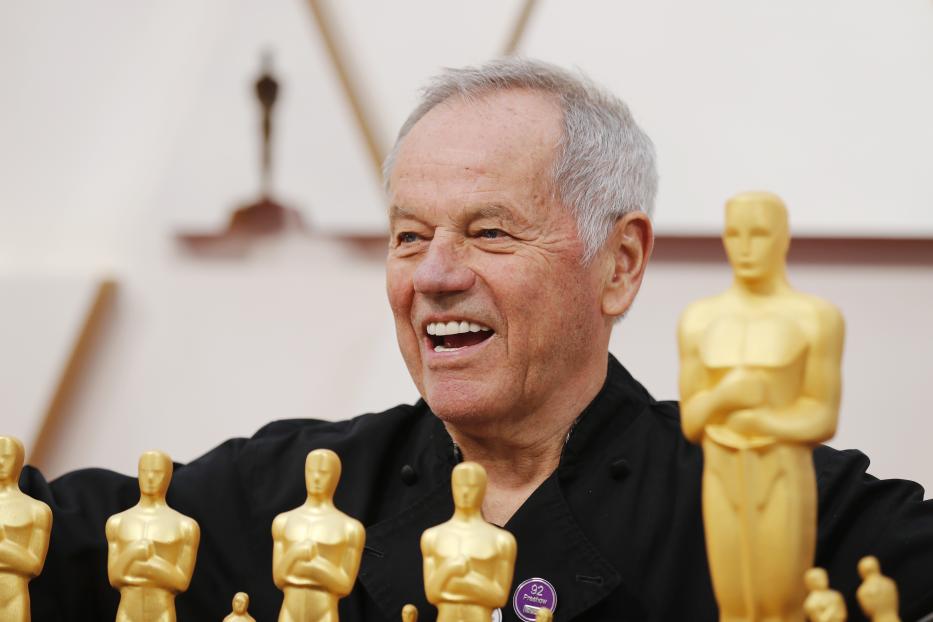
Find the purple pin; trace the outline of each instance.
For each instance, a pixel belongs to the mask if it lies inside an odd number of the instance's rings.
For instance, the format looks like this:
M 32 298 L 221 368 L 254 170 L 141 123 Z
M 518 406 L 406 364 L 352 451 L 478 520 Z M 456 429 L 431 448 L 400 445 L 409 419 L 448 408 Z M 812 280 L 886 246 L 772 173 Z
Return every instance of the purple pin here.
M 556 610 L 557 602 L 556 591 L 551 583 L 541 578 L 531 578 L 522 582 L 515 591 L 513 598 L 513 608 L 517 616 L 525 622 L 534 622 L 537 610 L 543 608 L 549 609 L 552 613 Z

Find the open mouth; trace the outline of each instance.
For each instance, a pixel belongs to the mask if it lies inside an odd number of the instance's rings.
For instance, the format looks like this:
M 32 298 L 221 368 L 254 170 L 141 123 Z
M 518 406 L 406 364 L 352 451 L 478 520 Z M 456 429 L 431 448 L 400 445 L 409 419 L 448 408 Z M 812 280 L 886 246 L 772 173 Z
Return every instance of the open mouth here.
M 452 351 L 479 344 L 492 336 L 495 332 L 488 327 L 477 323 L 464 320 L 460 321 L 434 322 L 427 324 L 426 331 L 435 352 L 443 352 Z

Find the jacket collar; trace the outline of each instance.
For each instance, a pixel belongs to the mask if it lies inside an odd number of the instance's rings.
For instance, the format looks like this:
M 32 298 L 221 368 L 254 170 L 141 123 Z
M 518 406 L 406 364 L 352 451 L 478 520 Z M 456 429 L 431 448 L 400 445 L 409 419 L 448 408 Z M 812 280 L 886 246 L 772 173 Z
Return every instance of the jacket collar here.
M 611 427 L 614 434 L 622 431 L 643 411 L 651 397 L 610 354 L 607 381 L 592 403 L 583 411 L 569 438 L 558 469 L 526 501 L 505 526 L 518 538 L 518 556 L 510 595 L 523 580 L 531 578 L 545 578 L 557 589 L 558 617 L 570 621 L 617 590 L 623 590 L 633 612 L 644 609 L 639 599 L 626 585 L 622 575 L 584 535 L 565 498 L 561 486 L 585 460 L 595 441 Z M 422 619 L 433 620 L 434 611 L 425 598 L 422 573 L 409 570 L 422 568 L 420 537 L 425 529 L 448 520 L 453 512 L 450 484 L 450 473 L 458 458 L 453 443 L 441 422 L 423 405 L 431 432 L 427 441 L 434 462 L 424 481 L 425 494 L 394 516 L 367 527 L 367 542 L 358 578 L 389 619 L 397 619 L 404 604 L 413 602 L 422 613 Z M 515 620 L 511 600 L 503 609 L 504 620 Z

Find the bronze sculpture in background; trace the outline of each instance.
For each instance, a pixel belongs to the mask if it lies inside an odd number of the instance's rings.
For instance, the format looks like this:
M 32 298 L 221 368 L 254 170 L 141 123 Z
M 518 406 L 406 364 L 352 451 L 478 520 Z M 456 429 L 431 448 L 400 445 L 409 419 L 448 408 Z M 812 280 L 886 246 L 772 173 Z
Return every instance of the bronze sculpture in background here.
M 847 612 L 844 600 L 840 593 L 829 588 L 829 583 L 826 571 L 822 568 L 815 567 L 807 570 L 804 576 L 804 583 L 809 593 L 804 602 L 804 612 L 810 622 L 846 622 Z
M 428 601 L 438 608 L 437 622 L 489 622 L 494 609 L 504 606 L 508 601 L 517 550 L 515 538 L 510 532 L 485 522 L 481 512 L 487 481 L 486 472 L 480 464 L 464 461 L 455 467 L 452 474 L 452 488 L 455 511 L 451 519 L 424 532 L 421 539 L 425 590 Z
M 308 496 L 304 504 L 275 518 L 272 526 L 273 546 L 273 579 L 276 586 L 285 593 L 278 620 L 282 622 L 336 622 L 338 618 L 338 600 L 350 593 L 357 577 L 366 533 L 361 523 L 341 512 L 333 504 L 333 497 L 341 472 L 341 463 L 336 453 L 326 449 L 317 449 L 308 454 L 305 464 L 305 477 Z
M 200 530 L 196 521 L 167 506 L 166 497 L 173 471 L 171 459 L 164 452 L 148 451 L 140 457 L 138 468 L 140 500 L 134 507 L 110 517 L 106 522 L 105 531 L 108 544 L 108 575 L 111 585 L 120 591 L 120 601 L 116 622 L 172 622 L 176 621 L 175 596 L 188 588 L 193 574 L 200 537 Z
M 758 192 L 737 195 L 727 202 L 724 245 L 735 276 L 732 287 L 720 295 L 690 304 L 681 318 L 678 335 L 681 365 L 680 387 L 683 431 L 688 439 L 702 444 L 704 459 L 702 493 L 705 534 L 711 574 L 721 620 L 803 620 L 804 572 L 813 565 L 816 527 L 816 489 L 811 447 L 832 437 L 836 427 L 840 394 L 840 366 L 844 329 L 842 316 L 830 303 L 792 290 L 786 278 L 786 255 L 790 241 L 786 207 L 774 194 Z
M 862 582 L 856 593 L 857 600 L 865 615 L 873 622 L 900 622 L 899 613 L 898 591 L 895 582 L 891 579 L 881 574 L 880 564 L 875 556 L 866 556 L 859 561 L 858 570 Z
M 418 610 L 414 605 L 410 604 L 406 604 L 402 609 L 401 616 L 403 622 L 417 622 L 418 618 Z
M 19 487 L 19 478 L 23 467 L 25 454 L 23 444 L 14 437 L 0 436 L 0 620 L 7 622 L 28 622 L 31 616 L 28 583 L 42 571 L 48 549 L 52 520 L 51 510 L 46 504 L 22 493 Z
M 232 612 L 223 619 L 223 622 L 256 622 L 254 618 L 248 613 L 249 597 L 245 592 L 237 592 L 232 601 Z

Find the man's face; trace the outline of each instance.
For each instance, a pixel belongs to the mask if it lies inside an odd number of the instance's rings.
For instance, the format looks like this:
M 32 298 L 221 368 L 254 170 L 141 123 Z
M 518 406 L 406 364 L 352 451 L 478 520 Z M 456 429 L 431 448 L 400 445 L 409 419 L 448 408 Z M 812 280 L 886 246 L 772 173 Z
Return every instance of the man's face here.
M 726 218 L 724 236 L 724 244 L 731 264 L 737 277 L 744 280 L 755 281 L 775 275 L 784 263 L 788 242 L 786 218 L 781 207 L 763 200 L 751 199 L 732 200 L 726 207 Z
M 387 291 L 395 319 L 399 346 L 414 381 L 433 411 L 446 422 L 483 423 L 530 414 L 567 390 L 595 349 L 606 348 L 599 338 L 607 323 L 601 313 L 597 270 L 582 266 L 583 249 L 572 213 L 551 199 L 550 170 L 562 132 L 560 108 L 550 99 L 529 90 L 501 91 L 470 104 L 454 99 L 437 106 L 416 124 L 402 143 L 390 181 L 390 249 L 387 262 Z
M 146 453 L 140 458 L 139 465 L 139 483 L 141 492 L 146 495 L 164 496 L 168 488 L 171 475 L 171 466 L 163 456 L 153 453 Z

